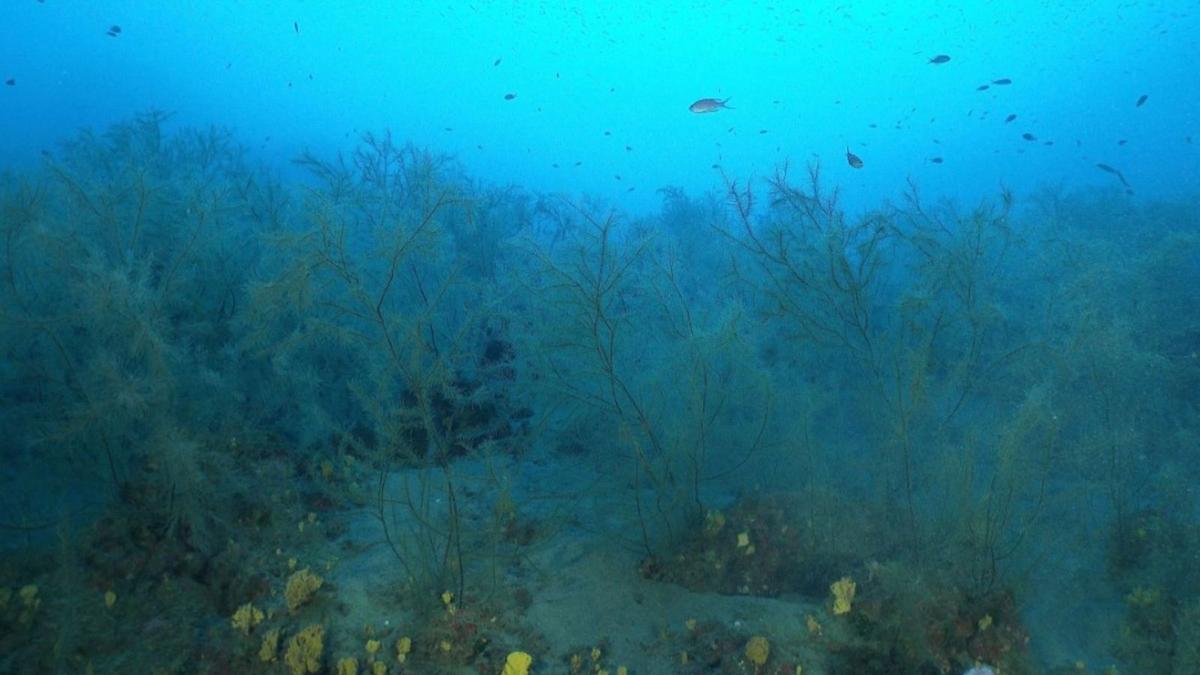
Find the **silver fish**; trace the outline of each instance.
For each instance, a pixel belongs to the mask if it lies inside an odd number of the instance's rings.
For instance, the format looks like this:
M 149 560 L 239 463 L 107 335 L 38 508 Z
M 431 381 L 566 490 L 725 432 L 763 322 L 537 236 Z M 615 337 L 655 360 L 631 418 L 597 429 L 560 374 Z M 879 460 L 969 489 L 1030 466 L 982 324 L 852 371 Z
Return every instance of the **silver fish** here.
M 727 98 L 722 100 L 713 98 L 703 98 L 696 101 L 689 106 L 689 110 L 694 113 L 708 113 L 715 112 L 721 109 L 734 109 L 726 104 L 731 98 Z

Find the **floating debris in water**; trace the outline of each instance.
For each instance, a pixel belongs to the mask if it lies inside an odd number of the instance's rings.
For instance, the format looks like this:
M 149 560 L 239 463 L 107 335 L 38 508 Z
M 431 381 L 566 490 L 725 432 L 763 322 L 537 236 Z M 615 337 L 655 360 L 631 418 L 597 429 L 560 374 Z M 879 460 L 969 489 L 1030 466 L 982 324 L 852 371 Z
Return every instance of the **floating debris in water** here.
M 508 93 L 504 95 L 504 100 L 509 101 L 515 99 L 516 95 L 513 93 Z
M 1142 94 L 1137 100 L 1134 107 L 1140 107 L 1146 102 L 1148 98 L 1148 94 Z
M 850 150 L 847 146 L 846 154 L 846 158 L 850 167 L 857 169 L 863 168 L 864 164 L 862 159 L 850 151 Z
M 943 64 L 949 62 L 952 58 L 948 55 L 943 54 L 939 54 L 929 59 L 929 64 Z
M 113 24 L 108 30 L 106 34 L 110 37 L 117 37 L 122 31 L 121 26 Z
M 689 106 L 689 110 L 694 113 L 708 113 L 715 112 L 721 109 L 734 109 L 727 105 L 730 98 L 723 99 L 707 98 L 703 98 L 696 101 Z

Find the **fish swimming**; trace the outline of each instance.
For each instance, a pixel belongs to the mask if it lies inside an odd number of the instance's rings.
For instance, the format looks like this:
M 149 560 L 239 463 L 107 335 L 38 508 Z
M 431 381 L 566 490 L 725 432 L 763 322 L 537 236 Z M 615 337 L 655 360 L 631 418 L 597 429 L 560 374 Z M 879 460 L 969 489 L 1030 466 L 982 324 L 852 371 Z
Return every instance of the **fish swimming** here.
M 730 98 L 723 99 L 707 98 L 703 98 L 696 101 L 689 106 L 689 110 L 694 113 L 708 113 L 715 112 L 721 109 L 734 109 L 727 105 Z
M 851 152 L 847 146 L 846 154 L 847 162 L 851 168 L 859 169 L 862 168 L 864 164 L 861 158 Z
M 942 64 L 946 63 L 951 60 L 950 56 L 943 54 L 939 54 L 929 59 L 929 64 Z
M 1113 167 L 1103 163 L 1097 163 L 1096 167 L 1101 170 L 1114 175 L 1119 179 L 1123 186 L 1127 188 L 1131 187 L 1121 172 Z

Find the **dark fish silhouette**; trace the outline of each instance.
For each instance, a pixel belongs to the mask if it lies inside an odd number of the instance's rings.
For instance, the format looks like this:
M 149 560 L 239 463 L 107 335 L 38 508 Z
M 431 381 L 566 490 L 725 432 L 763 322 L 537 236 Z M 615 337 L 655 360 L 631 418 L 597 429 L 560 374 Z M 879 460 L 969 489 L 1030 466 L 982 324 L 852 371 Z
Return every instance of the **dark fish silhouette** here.
M 847 161 L 850 167 L 857 169 L 863 168 L 864 164 L 862 159 L 850 151 L 847 146 L 846 155 Z
M 1005 123 L 1010 123 L 1016 119 L 1017 119 L 1017 115 L 1015 114 L 1009 114 L 1005 119 Z
M 934 157 L 930 158 L 929 162 L 936 164 L 942 164 L 944 160 L 943 159 L 942 157 L 938 156 L 939 157 Z
M 689 106 L 689 110 L 694 113 L 707 113 L 716 112 L 721 109 L 734 109 L 727 105 L 730 98 L 723 99 L 707 98 L 703 98 L 696 101 Z
M 15 86 L 16 82 L 15 78 L 10 78 L 5 81 L 6 86 Z
M 983 91 L 989 89 L 989 85 L 988 84 L 984 84 L 979 86 L 975 89 L 978 91 Z
M 1022 133 L 1022 138 L 1027 141 L 1033 141 L 1037 140 L 1035 136 L 1032 134 L 1027 132 L 1023 134 Z
M 119 25 L 112 25 L 108 30 L 106 34 L 111 37 L 116 37 L 123 31 Z
M 1119 179 L 1123 186 L 1127 188 L 1131 187 L 1121 172 L 1113 167 L 1103 163 L 1097 163 L 1096 167 L 1101 170 L 1114 175 Z
M 500 58 L 496 58 L 493 64 L 494 67 L 500 65 L 502 59 Z
M 298 22 L 294 21 L 293 24 L 294 29 L 295 33 L 299 34 Z
M 1137 100 L 1134 107 L 1140 107 L 1148 100 L 1148 95 L 1142 94 Z
M 998 79 L 992 80 L 992 84 L 999 85 L 1010 85 L 1012 82 L 1012 80 L 1008 78 L 1002 78 Z
M 951 60 L 950 56 L 943 54 L 939 54 L 929 59 L 929 64 L 943 64 Z
M 504 95 L 504 100 L 511 101 L 511 100 L 515 99 L 516 95 L 513 93 L 508 93 Z

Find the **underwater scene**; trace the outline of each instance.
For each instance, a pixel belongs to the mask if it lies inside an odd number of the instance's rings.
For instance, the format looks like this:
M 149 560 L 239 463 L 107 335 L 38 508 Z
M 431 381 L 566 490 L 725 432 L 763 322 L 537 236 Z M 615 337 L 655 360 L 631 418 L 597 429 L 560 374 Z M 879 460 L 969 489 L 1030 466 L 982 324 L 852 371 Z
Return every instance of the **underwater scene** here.
M 290 675 L 977 675 L 1200 674 L 1200 7 L 1191 2 L 399 2 L 7 0 L 0 25 L 0 673 Z

